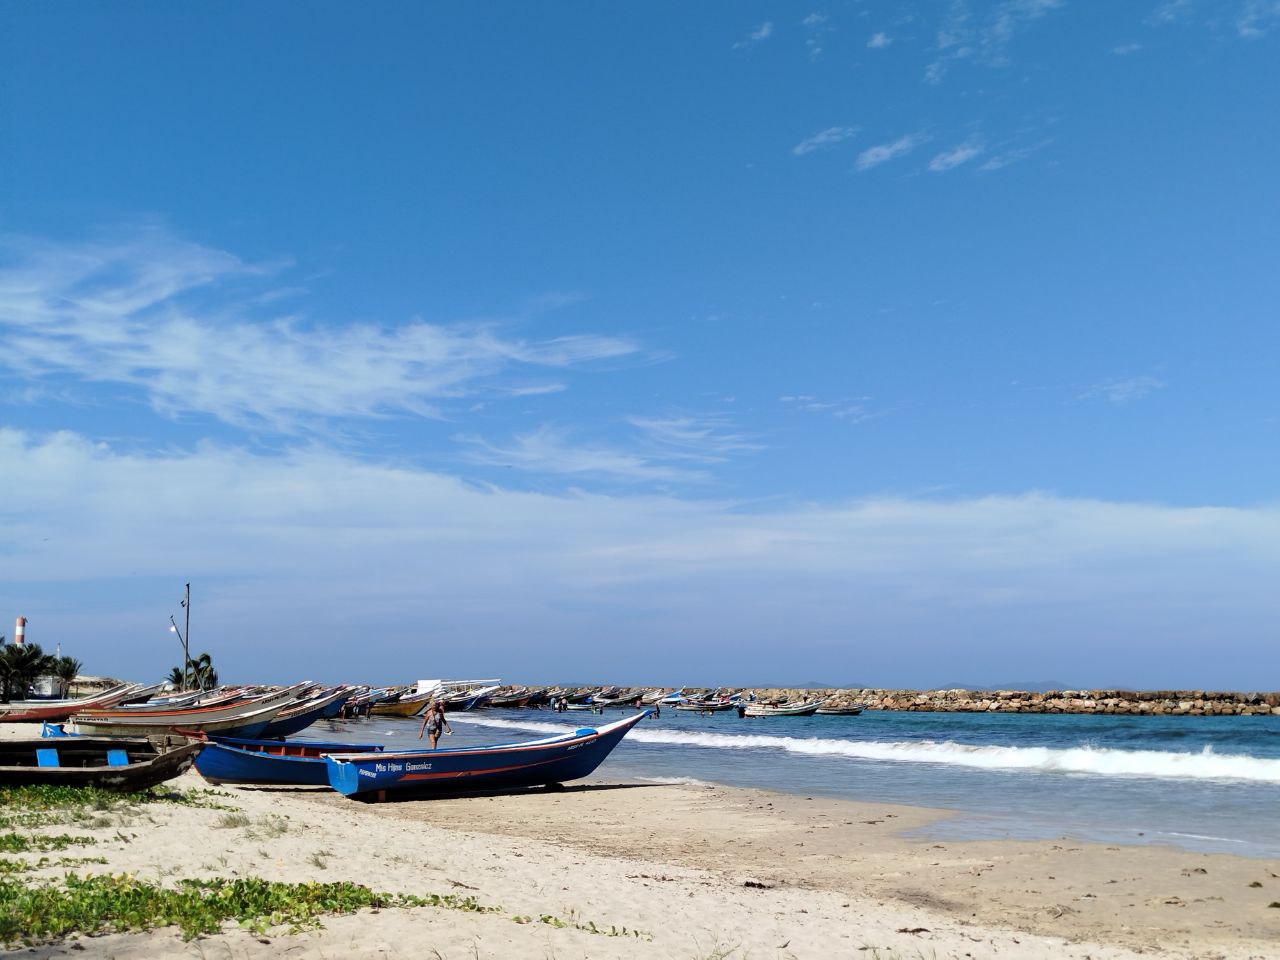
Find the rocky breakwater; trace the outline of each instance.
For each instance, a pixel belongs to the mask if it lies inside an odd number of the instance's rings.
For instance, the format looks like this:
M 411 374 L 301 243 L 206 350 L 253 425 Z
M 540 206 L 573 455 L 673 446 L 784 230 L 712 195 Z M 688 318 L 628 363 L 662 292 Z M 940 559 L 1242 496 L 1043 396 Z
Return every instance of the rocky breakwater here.
M 822 698 L 834 706 L 861 704 L 867 710 L 888 710 L 926 712 L 996 712 L 1019 713 L 1224 716 L 1280 715 L 1280 692 L 1223 692 L 1192 690 L 1133 691 L 1109 689 L 1035 692 L 1004 690 L 999 691 L 874 689 L 810 690 L 773 688 L 753 691 L 759 700 L 778 701 Z

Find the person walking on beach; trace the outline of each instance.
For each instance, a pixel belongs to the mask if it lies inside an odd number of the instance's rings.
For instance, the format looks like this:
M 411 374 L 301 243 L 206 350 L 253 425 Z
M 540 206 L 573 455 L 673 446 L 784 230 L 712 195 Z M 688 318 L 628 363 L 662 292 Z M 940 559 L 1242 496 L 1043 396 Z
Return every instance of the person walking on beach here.
M 434 701 L 428 708 L 425 714 L 418 738 L 422 739 L 424 731 L 426 732 L 430 749 L 435 750 L 443 727 L 451 736 L 452 731 L 445 716 L 444 704 L 440 701 Z

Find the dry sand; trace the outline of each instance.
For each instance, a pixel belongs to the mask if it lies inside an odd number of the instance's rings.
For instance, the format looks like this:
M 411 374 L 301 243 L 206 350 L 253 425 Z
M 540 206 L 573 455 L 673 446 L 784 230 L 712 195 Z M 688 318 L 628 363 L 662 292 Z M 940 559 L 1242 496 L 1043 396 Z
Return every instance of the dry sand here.
M 435 908 L 393 909 L 323 919 L 323 930 L 260 939 L 239 929 L 184 944 L 173 930 L 92 938 L 20 952 L 29 957 L 232 957 L 607 958 L 1079 958 L 1189 957 L 1270 958 L 1280 956 L 1280 894 L 1280 862 L 1189 853 L 1168 847 L 1110 847 L 1064 842 L 940 842 L 901 836 L 946 812 L 715 787 L 622 784 L 598 781 L 563 791 L 363 805 L 320 789 L 228 789 L 217 800 L 242 810 L 249 823 L 225 827 L 226 811 L 149 804 L 88 832 L 100 842 L 80 852 L 109 858 L 96 872 L 130 872 L 167 883 L 178 877 L 255 876 L 273 880 L 349 880 L 391 893 L 466 893 L 504 912 L 487 916 Z M 644 937 L 613 937 L 511 919 L 545 914 L 573 922 L 642 931 Z M 207 786 L 193 772 L 172 784 L 183 790 Z

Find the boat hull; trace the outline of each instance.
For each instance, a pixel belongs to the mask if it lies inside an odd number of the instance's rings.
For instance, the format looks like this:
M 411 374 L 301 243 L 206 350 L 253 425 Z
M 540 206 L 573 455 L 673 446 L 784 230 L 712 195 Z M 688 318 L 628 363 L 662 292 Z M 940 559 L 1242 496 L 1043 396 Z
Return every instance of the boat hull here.
M 156 743 L 144 737 L 127 739 L 92 737 L 65 737 L 5 742 L 0 752 L 0 786 L 26 786 L 33 785 L 87 787 L 123 791 L 139 791 L 177 777 L 188 769 L 204 746 L 202 742 L 185 738 L 165 738 Z M 60 766 L 37 766 L 34 759 L 36 749 L 51 749 L 58 751 Z M 107 750 L 124 750 L 129 756 L 129 765 L 112 765 L 107 762 Z M 30 765 L 24 753 L 31 753 Z
M 383 748 L 379 745 L 363 745 L 219 738 L 209 742 L 196 758 L 194 767 L 207 781 L 217 784 L 300 785 L 329 786 L 327 767 L 323 754 L 327 752 L 380 752 Z
M 63 722 L 79 711 L 89 708 L 117 706 L 123 700 L 136 695 L 147 695 L 161 688 L 161 683 L 144 687 L 136 684 L 122 685 L 94 696 L 75 700 L 66 700 L 43 704 L 25 703 L 0 708 L 0 722 Z
M 321 700 L 309 708 L 293 712 L 286 710 L 277 715 L 263 730 L 259 735 L 264 738 L 283 738 L 300 732 L 327 716 L 334 703 L 341 709 L 341 705 L 349 699 L 349 695 L 344 692 Z
M 652 712 L 644 711 L 598 729 L 581 729 L 572 734 L 541 740 L 474 748 L 458 748 L 365 756 L 337 754 L 326 757 L 329 784 L 336 790 L 348 796 L 379 797 L 390 790 L 405 794 L 420 794 L 511 789 L 556 784 L 589 776 L 635 724 Z
M 745 708 L 744 715 L 748 717 L 807 717 L 818 713 L 818 708 L 814 706 L 793 709 L 789 708 L 754 708 L 749 706 Z
M 393 701 L 373 704 L 370 710 L 370 714 L 376 716 L 388 716 L 411 717 L 416 715 L 423 711 L 433 700 L 429 697 L 420 699 Z

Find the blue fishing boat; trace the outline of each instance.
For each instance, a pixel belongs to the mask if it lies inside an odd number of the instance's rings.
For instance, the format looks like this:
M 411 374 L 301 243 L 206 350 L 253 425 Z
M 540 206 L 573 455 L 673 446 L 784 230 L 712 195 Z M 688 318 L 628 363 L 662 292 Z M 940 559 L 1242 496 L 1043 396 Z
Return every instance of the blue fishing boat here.
M 329 782 L 324 754 L 341 751 L 345 754 L 376 753 L 384 748 L 380 745 L 363 745 L 342 743 L 226 738 L 211 739 L 197 756 L 195 765 L 198 772 L 211 783 L 299 785 L 325 786 Z
M 329 784 L 343 795 L 382 799 L 386 791 L 413 793 L 451 792 L 555 785 L 590 775 L 636 723 L 653 712 L 648 710 L 596 729 L 584 728 L 562 735 L 537 740 L 495 745 L 384 753 L 375 756 L 348 752 L 327 754 L 326 759 Z

